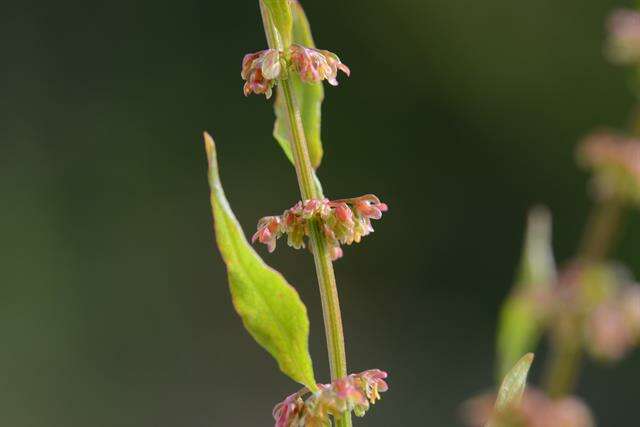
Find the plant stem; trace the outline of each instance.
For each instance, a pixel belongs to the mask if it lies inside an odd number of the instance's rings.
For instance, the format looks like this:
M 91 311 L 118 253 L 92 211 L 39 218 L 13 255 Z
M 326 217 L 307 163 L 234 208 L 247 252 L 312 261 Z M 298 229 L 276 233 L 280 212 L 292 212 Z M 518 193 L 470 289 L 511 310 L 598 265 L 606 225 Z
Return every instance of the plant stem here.
M 571 393 L 577 381 L 582 355 L 582 347 L 580 329 L 583 320 L 579 313 L 568 313 L 559 320 L 551 336 L 550 349 L 550 358 L 545 371 L 544 380 L 547 392 L 551 398 L 559 398 Z M 600 202 L 593 210 L 586 226 L 583 239 L 578 254 L 578 260 L 585 267 L 595 264 L 604 260 L 615 242 L 617 232 L 621 226 L 624 206 L 620 200 L 614 199 L 609 199 Z
M 309 244 L 314 260 L 320 292 L 329 360 L 331 377 L 332 381 L 338 379 L 346 377 L 348 373 L 347 369 L 344 338 L 339 300 L 334 270 L 328 246 L 319 224 L 316 222 L 311 225 Z M 308 148 L 299 109 L 295 100 L 290 80 L 282 79 L 278 89 L 284 98 L 290 125 L 291 135 L 291 148 L 300 192 L 303 200 L 324 198 L 309 157 Z M 274 27 L 263 1 L 259 1 L 266 37 L 270 48 L 274 48 L 282 51 L 286 47 L 282 45 L 282 41 Z M 352 427 L 351 413 L 347 413 L 335 420 L 336 427 Z
M 314 258 L 321 298 L 331 375 L 332 380 L 347 377 L 347 371 L 344 339 L 338 293 L 333 267 L 327 243 L 317 222 L 312 225 L 309 242 Z M 291 128 L 291 145 L 299 186 L 303 200 L 323 198 L 323 196 L 315 184 L 315 173 L 310 161 L 299 111 L 294 100 L 290 80 L 284 80 L 280 82 L 283 96 L 285 100 Z M 352 425 L 350 412 L 335 421 L 337 427 L 348 427 Z
M 607 254 L 615 242 L 617 232 L 620 226 L 624 207 L 621 201 L 612 198 L 608 200 L 600 202 L 594 209 L 589 219 L 579 252 L 579 260 L 583 262 L 590 263 L 597 262 L 605 258 Z

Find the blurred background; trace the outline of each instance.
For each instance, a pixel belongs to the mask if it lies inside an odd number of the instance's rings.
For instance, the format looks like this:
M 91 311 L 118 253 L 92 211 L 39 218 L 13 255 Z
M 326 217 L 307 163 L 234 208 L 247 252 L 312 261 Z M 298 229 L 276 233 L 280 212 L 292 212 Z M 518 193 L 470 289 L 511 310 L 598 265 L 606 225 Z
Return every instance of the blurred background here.
M 256 1 L 123 1 L 97 2 L 27 0 L 3 3 L 0 18 L 0 239 L 0 423 L 14 427 L 103 426 L 272 426 L 271 408 L 298 387 L 278 372 L 274 362 L 246 333 L 231 306 L 224 267 L 213 243 L 201 132 L 207 128 L 217 140 L 223 184 L 246 233 L 252 233 L 258 217 L 280 212 L 298 199 L 294 171 L 272 138 L 273 108 L 260 97 L 243 98 L 239 64 L 244 53 L 266 47 Z M 351 372 L 378 367 L 389 371 L 391 390 L 359 426 L 455 426 L 459 402 L 493 385 L 495 323 L 499 305 L 509 290 L 520 253 L 526 209 L 536 203 L 547 204 L 554 214 L 556 258 L 565 262 L 575 250 L 590 204 L 586 188 L 587 175 L 575 166 L 574 145 L 585 133 L 600 125 L 624 127 L 632 102 L 625 70 L 608 65 L 602 57 L 605 16 L 622 1 L 516 1 L 372 0 L 365 2 L 304 2 L 318 46 L 337 52 L 354 73 L 336 89 L 327 87 L 323 115 L 324 160 L 319 173 L 329 196 L 336 198 L 374 192 L 390 205 L 390 211 L 361 245 L 347 248 L 337 267 Z M 594 409 L 600 425 L 630 426 L 637 397 L 640 354 L 636 352 L 614 369 L 587 363 L 578 391 Z M 312 353 L 319 381 L 328 379 L 320 303 L 310 255 L 281 245 L 274 255 L 258 250 L 297 287 L 310 312 Z M 632 217 L 616 254 L 640 275 L 640 221 Z M 544 361 L 540 357 L 532 374 L 535 381 Z

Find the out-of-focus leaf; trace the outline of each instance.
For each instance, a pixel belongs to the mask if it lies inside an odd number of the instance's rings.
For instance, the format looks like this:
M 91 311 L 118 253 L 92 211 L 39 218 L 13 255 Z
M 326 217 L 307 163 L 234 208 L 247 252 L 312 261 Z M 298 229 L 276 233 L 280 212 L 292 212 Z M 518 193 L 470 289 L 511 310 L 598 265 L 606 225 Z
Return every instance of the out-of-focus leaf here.
M 510 295 L 503 304 L 500 315 L 497 338 L 498 375 L 501 379 L 522 354 L 534 350 L 538 342 L 544 325 L 543 311 L 540 306 L 540 301 L 549 290 L 556 278 L 556 269 L 551 242 L 551 216 L 547 209 L 542 207 L 536 207 L 529 213 L 527 228 L 519 272 Z
M 321 138 L 321 106 L 324 96 L 324 90 L 321 83 L 303 83 L 296 73 L 290 73 L 289 77 L 295 98 L 299 108 L 311 163 L 315 169 L 320 165 L 323 154 Z M 293 164 L 290 142 L 291 138 L 290 125 L 285 103 L 281 88 L 278 88 L 274 106 L 276 118 L 273 135 L 289 159 Z M 290 4 L 293 16 L 293 43 L 311 47 L 315 47 L 308 21 L 300 3 L 295 0 Z
M 533 361 L 534 357 L 533 353 L 528 353 L 519 360 L 507 374 L 501 384 L 495 404 L 495 410 L 491 420 L 487 423 L 487 427 L 496 427 L 503 424 L 500 422 L 508 412 L 519 406 L 526 387 L 526 383 L 529 370 Z
M 230 289 L 234 307 L 242 319 L 245 327 L 257 342 L 275 358 L 281 370 L 293 379 L 313 390 L 317 388 L 314 377 L 312 363 L 308 349 L 309 322 L 306 309 L 297 292 L 280 273 L 265 264 L 246 239 L 244 234 L 228 203 L 220 181 L 214 141 L 206 132 L 204 136 L 209 168 L 209 182 L 211 189 L 211 202 L 213 213 L 216 241 L 227 268 Z
M 277 47 L 281 49 L 286 49 L 291 45 L 293 20 L 291 8 L 291 0 L 260 0 L 268 12 L 270 20 L 277 32 Z

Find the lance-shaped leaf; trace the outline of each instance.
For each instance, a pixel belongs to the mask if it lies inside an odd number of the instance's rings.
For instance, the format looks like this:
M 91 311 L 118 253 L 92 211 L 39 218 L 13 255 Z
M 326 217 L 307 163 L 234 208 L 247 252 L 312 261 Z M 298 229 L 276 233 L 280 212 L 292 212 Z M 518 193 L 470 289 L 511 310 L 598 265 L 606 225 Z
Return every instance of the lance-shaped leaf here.
M 324 90 L 321 83 L 304 83 L 296 73 L 290 73 L 288 78 L 290 79 L 294 97 L 298 103 L 311 163 L 315 169 L 320 165 L 323 154 L 321 138 L 321 106 L 324 96 Z M 284 99 L 281 88 L 278 88 L 275 104 L 274 104 L 276 119 L 274 127 L 274 136 L 289 159 L 293 164 L 293 159 L 291 151 L 291 137 L 290 124 Z M 293 19 L 293 43 L 309 47 L 315 47 L 308 20 L 302 7 L 298 1 L 294 0 L 291 4 Z
M 542 207 L 536 207 L 529 212 L 527 228 L 519 272 L 513 290 L 503 305 L 500 315 L 497 340 L 498 368 L 498 375 L 501 379 L 521 355 L 534 349 L 540 337 L 544 324 L 545 316 L 543 304 L 541 304 L 556 278 L 556 269 L 551 242 L 551 216 L 547 209 Z
M 261 7 L 265 8 L 268 13 L 270 23 L 272 24 L 277 33 L 275 36 L 277 46 L 271 46 L 274 48 L 278 48 L 282 50 L 287 48 L 291 45 L 293 20 L 291 8 L 291 0 L 260 0 Z
M 210 135 L 205 132 L 204 136 L 209 168 L 209 182 L 211 189 L 211 202 L 213 213 L 216 241 L 227 268 L 230 289 L 234 307 L 242 319 L 245 327 L 256 341 L 274 357 L 282 371 L 296 381 L 314 390 L 317 388 L 311 360 L 308 349 L 309 322 L 306 309 L 297 292 L 280 273 L 268 266 L 264 262 L 247 241 L 239 223 L 233 213 L 225 196 L 220 180 L 214 142 Z
M 494 413 L 491 420 L 487 423 L 486 427 L 505 427 L 509 424 L 504 422 L 509 416 L 511 412 L 517 409 L 521 402 L 525 390 L 528 373 L 534 358 L 534 354 L 530 353 L 522 357 L 507 374 L 501 384 L 495 404 Z

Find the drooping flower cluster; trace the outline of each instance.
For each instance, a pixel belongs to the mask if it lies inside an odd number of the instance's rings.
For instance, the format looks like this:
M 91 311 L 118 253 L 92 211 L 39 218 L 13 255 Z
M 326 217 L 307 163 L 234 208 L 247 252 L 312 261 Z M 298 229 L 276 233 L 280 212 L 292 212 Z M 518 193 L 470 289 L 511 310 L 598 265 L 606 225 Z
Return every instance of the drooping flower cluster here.
M 297 45 L 292 45 L 290 49 L 291 57 L 291 62 L 295 71 L 298 73 L 302 81 L 316 83 L 326 79 L 331 85 L 336 86 L 338 85 L 336 78 L 339 69 L 348 76 L 350 75 L 350 69 L 344 64 L 340 60 L 334 53 L 324 50 L 320 50 Z
M 383 203 L 374 195 L 366 195 L 355 198 L 330 201 L 326 199 L 320 200 L 312 199 L 299 202 L 279 216 L 268 216 L 259 220 L 256 233 L 252 236 L 252 242 L 258 241 L 267 245 L 269 252 L 274 252 L 277 239 L 286 234 L 289 246 L 299 249 L 305 246 L 304 237 L 310 235 L 312 223 L 317 222 L 329 245 L 333 261 L 339 258 L 343 255 L 341 244 L 351 244 L 360 242 L 361 238 L 374 231 L 371 222 L 372 218 L 377 220 L 382 217 L 382 213 L 388 210 L 387 205 Z
M 606 54 L 610 61 L 617 64 L 626 65 L 637 64 L 640 60 L 640 13 L 634 10 L 628 9 L 617 9 L 610 16 L 607 23 L 608 37 L 606 48 Z
M 364 416 L 370 405 L 381 399 L 380 393 L 389 390 L 386 381 L 387 373 L 377 369 L 373 369 L 356 374 L 352 374 L 329 384 L 318 384 L 319 390 L 311 394 L 306 388 L 289 396 L 282 402 L 275 406 L 273 413 L 275 421 L 275 427 L 322 427 L 331 426 L 331 417 L 338 418 L 352 411 L 358 417 Z M 302 399 L 308 394 L 307 400 Z
M 593 427 L 595 423 L 592 415 L 586 404 L 576 397 L 571 396 L 556 400 L 552 400 L 541 391 L 527 387 L 520 406 L 503 414 L 496 420 L 494 416 L 492 420 L 494 426 L 503 427 Z M 471 427 L 484 427 L 493 415 L 496 396 L 494 393 L 487 393 L 471 399 L 462 406 L 462 416 L 465 424 Z
M 272 93 L 272 89 L 281 73 L 282 67 L 282 62 L 280 52 L 275 49 L 267 49 L 262 51 L 245 55 L 242 62 L 242 67 L 241 76 L 245 82 L 243 90 L 246 97 L 251 93 L 260 94 L 265 94 L 267 99 L 271 97 Z
M 333 86 L 339 85 L 336 78 L 339 69 L 349 76 L 350 72 L 349 68 L 341 62 L 338 56 L 331 52 L 292 44 L 284 53 L 274 49 L 269 49 L 245 55 L 242 64 L 241 76 L 245 82 L 243 90 L 246 97 L 251 93 L 264 94 L 269 99 L 272 94 L 272 90 L 278 79 L 287 77 L 289 71 L 293 71 L 299 75 L 302 81 L 309 83 L 318 83 L 326 79 Z
M 640 140 L 623 136 L 612 132 L 602 131 L 590 135 L 583 141 L 578 150 L 578 157 L 583 165 L 594 170 L 595 174 L 594 179 L 595 189 L 598 196 L 607 199 L 614 198 L 632 202 L 640 203 Z

